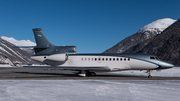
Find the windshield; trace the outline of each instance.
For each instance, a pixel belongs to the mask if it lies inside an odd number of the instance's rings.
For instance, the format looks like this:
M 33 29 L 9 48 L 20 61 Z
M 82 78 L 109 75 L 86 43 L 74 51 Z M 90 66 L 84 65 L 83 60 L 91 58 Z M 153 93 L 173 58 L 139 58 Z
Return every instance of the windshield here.
M 160 59 L 158 57 L 154 57 L 158 60 Z
M 150 59 L 155 59 L 159 60 L 159 58 L 157 57 L 150 57 Z

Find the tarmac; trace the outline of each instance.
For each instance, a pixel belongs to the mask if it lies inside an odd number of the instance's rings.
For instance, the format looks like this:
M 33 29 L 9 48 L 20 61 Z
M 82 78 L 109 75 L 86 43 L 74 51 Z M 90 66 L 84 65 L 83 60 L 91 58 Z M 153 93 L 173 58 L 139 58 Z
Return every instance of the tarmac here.
M 94 79 L 95 80 L 180 80 L 180 77 L 164 77 L 154 76 L 151 78 L 146 77 L 148 76 L 130 75 L 122 74 L 118 73 L 118 74 L 106 72 L 100 73 L 96 73 L 96 75 L 85 77 L 78 77 L 77 75 L 77 71 L 62 70 L 54 69 L 47 69 L 31 68 L 13 67 L 0 67 L 0 80 L 90 80 Z

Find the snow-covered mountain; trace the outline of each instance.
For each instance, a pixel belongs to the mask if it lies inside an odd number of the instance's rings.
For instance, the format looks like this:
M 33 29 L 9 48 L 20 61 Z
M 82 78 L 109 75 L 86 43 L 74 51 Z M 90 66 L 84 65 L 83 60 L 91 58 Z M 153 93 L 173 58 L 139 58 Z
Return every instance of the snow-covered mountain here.
M 131 47 L 124 52 L 128 53 L 145 53 L 152 54 L 157 56 L 161 59 L 165 61 L 169 62 L 176 66 L 180 66 L 180 19 L 178 20 L 167 28 L 160 34 L 155 37 L 151 38 L 152 39 L 145 40 L 132 47 Z
M 1 38 L 4 40 L 5 40 L 15 45 L 16 46 L 36 46 L 36 43 L 33 42 L 29 40 L 17 40 L 11 37 L 2 36 Z
M 108 49 L 103 53 L 122 53 L 124 52 L 131 47 L 136 45 L 141 42 L 148 39 L 152 38 L 156 35 L 161 33 L 162 32 L 168 27 L 176 21 L 177 20 L 175 20 L 168 18 L 163 18 L 165 19 L 160 19 L 153 22 L 147 25 L 146 25 L 143 27 L 136 33 L 126 38 L 115 45 L 109 49 Z
M 21 40 L 19 41 L 13 38 L 4 37 L 0 37 L 0 63 L 7 63 L 6 59 L 4 58 L 7 57 L 14 63 L 17 64 L 26 64 L 24 65 L 31 64 L 40 64 L 30 59 L 30 56 L 35 53 L 34 52 L 33 50 L 29 48 L 23 49 L 18 48 L 14 47 L 17 45 L 18 46 L 35 46 L 36 44 L 28 40 Z
M 5 40 L 11 43 L 16 46 L 36 46 L 36 43 L 33 42 L 29 40 L 17 40 L 12 37 L 9 37 L 4 36 L 0 37 L 4 40 Z M 34 54 L 34 51 L 30 48 L 20 48 L 20 49 L 25 51 L 31 54 Z
M 176 20 L 169 18 L 163 18 L 165 19 L 160 19 L 153 22 L 143 27 L 138 31 L 140 32 L 144 32 L 149 31 L 151 32 L 155 31 L 159 34 L 160 33 L 172 24 L 176 21 Z

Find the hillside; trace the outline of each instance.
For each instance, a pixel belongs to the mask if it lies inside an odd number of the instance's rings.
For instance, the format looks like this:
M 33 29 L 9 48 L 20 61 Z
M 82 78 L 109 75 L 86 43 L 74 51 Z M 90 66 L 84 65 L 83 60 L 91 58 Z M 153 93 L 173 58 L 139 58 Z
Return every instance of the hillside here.
M 175 65 L 176 66 L 180 66 L 180 19 L 178 20 L 166 29 L 159 35 L 156 35 L 156 36 L 152 38 L 139 43 L 137 45 L 133 46 L 125 51 L 125 53 L 147 53 L 152 54 L 157 56 L 161 59 L 169 62 Z
M 34 53 L 33 50 L 29 49 L 23 50 L 24 49 L 15 48 L 15 45 L 1 38 L 0 39 L 0 63 L 7 63 L 6 59 L 5 61 L 5 56 L 7 56 L 13 63 L 18 64 L 26 64 L 24 65 L 31 64 L 40 64 L 30 59 L 30 56 Z
M 144 40 L 150 39 L 158 34 L 159 34 L 169 26 L 177 20 L 175 20 L 168 18 L 164 18 L 166 19 L 160 19 L 153 22 L 143 27 L 136 33 L 126 38 L 115 45 L 109 49 L 108 49 L 103 53 L 122 53 L 124 52 L 131 47 L 136 45 L 141 42 L 146 41 Z

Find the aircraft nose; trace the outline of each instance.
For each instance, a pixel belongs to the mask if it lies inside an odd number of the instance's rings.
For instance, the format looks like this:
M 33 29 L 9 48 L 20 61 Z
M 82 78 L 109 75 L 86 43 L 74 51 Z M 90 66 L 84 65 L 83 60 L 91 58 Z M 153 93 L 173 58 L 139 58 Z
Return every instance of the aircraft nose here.
M 175 66 L 171 64 L 166 62 L 159 62 L 160 68 L 162 69 L 166 69 L 174 67 Z

